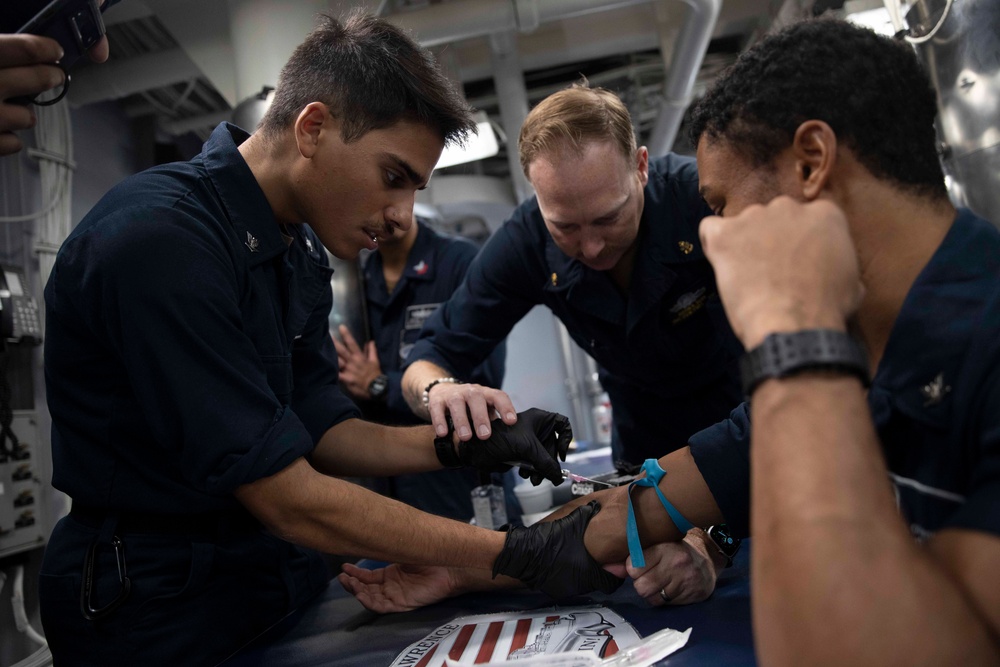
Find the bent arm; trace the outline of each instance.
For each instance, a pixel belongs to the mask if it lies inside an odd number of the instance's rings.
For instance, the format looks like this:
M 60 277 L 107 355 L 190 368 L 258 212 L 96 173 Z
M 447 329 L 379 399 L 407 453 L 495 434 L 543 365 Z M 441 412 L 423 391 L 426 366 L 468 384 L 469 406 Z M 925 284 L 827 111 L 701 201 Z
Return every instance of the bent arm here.
M 495 590 L 520 586 L 520 581 L 506 577 L 492 578 L 489 570 L 463 567 L 413 568 L 403 565 L 391 565 L 385 569 L 369 572 L 346 566 L 339 578 L 340 583 L 367 607 L 379 613 L 404 611 L 467 592 Z M 549 521 L 566 516 L 575 509 L 593 500 L 601 502 L 602 510 L 591 519 L 584 537 L 584 547 L 598 563 L 617 566 L 616 575 L 628 555 L 626 536 L 626 487 L 618 487 L 577 498 L 542 520 Z M 670 454 L 659 461 L 669 471 L 659 486 L 666 496 L 691 520 L 700 525 L 717 524 L 721 516 L 687 449 Z M 679 603 L 698 601 L 711 593 L 718 567 L 709 549 L 700 549 L 702 572 L 694 559 L 678 563 L 683 572 L 674 567 L 666 568 L 666 579 L 672 579 L 671 592 Z M 644 546 L 666 541 L 680 541 L 684 536 L 673 526 L 652 489 L 635 489 L 637 522 Z M 661 558 L 657 558 L 657 570 L 643 573 L 643 586 L 656 593 L 666 584 Z M 662 604 L 661 598 L 639 591 L 655 604 Z M 693 583 L 689 580 L 692 573 L 699 576 Z M 679 550 L 671 552 L 675 558 Z
M 811 375 L 765 382 L 753 396 L 752 517 L 755 539 L 752 573 L 754 619 L 767 619 L 755 624 L 756 646 L 763 665 L 872 664 L 997 664 L 1000 660 L 1000 612 L 1000 577 L 994 564 L 1000 560 L 1000 538 L 965 530 L 945 530 L 924 546 L 915 542 L 898 513 L 861 384 L 855 379 Z
M 578 507 L 596 499 L 601 505 L 601 511 L 591 519 L 585 534 L 584 543 L 587 550 L 596 561 L 603 564 L 621 564 L 629 555 L 626 535 L 627 521 L 627 486 L 622 486 L 593 493 L 573 500 L 541 520 L 551 521 L 567 515 Z M 684 448 L 661 458 L 659 462 L 667 473 L 658 486 L 670 502 L 695 526 L 711 526 L 724 520 L 688 449 Z M 632 493 L 637 525 L 643 548 L 666 542 L 680 542 L 686 534 L 676 529 L 652 488 L 635 487 Z M 493 586 L 486 578 L 477 578 L 469 573 L 463 580 L 464 585 L 471 586 L 476 582 L 481 586 L 472 590 L 479 590 Z
M 693 525 L 705 527 L 725 521 L 691 454 L 689 447 L 684 447 L 659 459 L 660 466 L 667 472 L 659 484 L 660 491 Z M 577 498 L 544 519 L 549 520 L 565 515 L 577 506 L 596 498 L 601 504 L 603 510 L 590 521 L 585 537 L 585 545 L 592 556 L 600 563 L 622 563 L 629 556 L 626 536 L 628 496 L 627 485 L 597 492 L 583 498 Z M 652 488 L 635 487 L 631 493 L 638 531 L 643 547 L 665 542 L 675 542 L 683 539 L 684 535 L 671 521 Z

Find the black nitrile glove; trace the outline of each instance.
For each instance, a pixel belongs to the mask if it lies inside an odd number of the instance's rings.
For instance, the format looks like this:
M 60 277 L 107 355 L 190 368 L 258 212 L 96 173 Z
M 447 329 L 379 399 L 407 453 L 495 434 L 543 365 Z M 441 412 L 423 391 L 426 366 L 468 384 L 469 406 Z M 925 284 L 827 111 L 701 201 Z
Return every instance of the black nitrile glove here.
M 491 422 L 492 435 L 486 440 L 473 439 L 459 444 L 458 455 L 462 464 L 490 472 L 504 472 L 510 469 L 510 462 L 528 463 L 534 470 L 521 470 L 521 477 L 530 478 L 536 486 L 545 477 L 557 485 L 564 481 L 558 459 L 564 460 L 573 435 L 568 418 L 560 414 L 533 408 L 518 414 L 518 421 L 510 427 L 498 418 Z
M 533 589 L 539 589 L 557 600 L 598 590 L 604 593 L 611 593 L 625 581 L 604 570 L 591 556 L 584 546 L 584 534 L 590 519 L 601 510 L 598 501 L 591 501 L 566 516 L 550 522 L 539 522 L 527 528 L 509 527 L 503 550 L 493 565 L 493 578 L 500 574 L 517 578 Z

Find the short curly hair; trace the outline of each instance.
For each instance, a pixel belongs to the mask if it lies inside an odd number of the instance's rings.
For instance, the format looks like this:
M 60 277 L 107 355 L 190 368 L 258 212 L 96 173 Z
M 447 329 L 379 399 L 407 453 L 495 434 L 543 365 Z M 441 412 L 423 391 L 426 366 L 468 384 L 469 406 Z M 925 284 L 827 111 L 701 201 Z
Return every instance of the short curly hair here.
M 709 140 L 725 139 L 758 167 L 771 165 L 779 152 L 791 144 L 798 127 L 806 120 L 822 120 L 832 127 L 838 138 L 875 177 L 895 183 L 904 190 L 934 198 L 947 196 L 941 164 L 937 153 L 934 121 L 937 113 L 936 94 L 911 46 L 842 20 L 821 18 L 800 22 L 768 37 L 745 52 L 716 82 L 693 110 L 688 131 L 695 146 L 704 134 Z

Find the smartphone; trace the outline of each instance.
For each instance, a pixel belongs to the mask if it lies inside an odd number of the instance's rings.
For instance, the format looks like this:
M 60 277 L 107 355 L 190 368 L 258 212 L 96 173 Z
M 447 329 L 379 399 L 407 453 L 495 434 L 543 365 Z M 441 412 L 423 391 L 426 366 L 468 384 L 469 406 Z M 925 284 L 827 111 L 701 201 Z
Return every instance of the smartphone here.
M 59 42 L 65 54 L 58 64 L 66 71 L 104 36 L 106 32 L 101 12 L 100 0 L 52 0 L 46 6 L 17 31 L 18 34 L 32 34 L 51 38 Z

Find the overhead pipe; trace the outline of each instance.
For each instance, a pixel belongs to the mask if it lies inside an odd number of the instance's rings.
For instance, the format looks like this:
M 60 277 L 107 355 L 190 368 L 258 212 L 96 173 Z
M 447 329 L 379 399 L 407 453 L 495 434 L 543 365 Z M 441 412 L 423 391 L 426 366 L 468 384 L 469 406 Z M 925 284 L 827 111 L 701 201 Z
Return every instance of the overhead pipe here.
M 521 127 L 528 113 L 528 98 L 522 70 L 519 63 L 516 32 L 494 33 L 489 39 L 494 78 L 502 125 L 508 138 L 507 155 L 511 183 L 516 201 L 521 202 L 533 195 L 533 188 L 525 176 L 521 167 L 517 145 L 517 132 L 511 129 Z
M 677 36 L 664 83 L 662 103 L 647 146 L 651 156 L 662 156 L 671 150 L 685 113 L 690 104 L 695 82 L 714 30 L 723 0 L 682 0 L 688 7 L 684 22 Z
M 429 47 L 511 31 L 530 32 L 545 22 L 649 2 L 649 0 L 465 0 L 460 3 L 444 3 L 431 5 L 418 10 L 387 15 L 386 18 L 402 28 L 412 31 L 422 45 Z
M 257 94 L 263 86 L 275 87 L 282 69 L 296 47 L 315 26 L 316 15 L 331 8 L 328 0 L 228 0 L 230 23 L 230 36 L 235 64 L 237 104 Z

